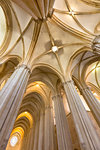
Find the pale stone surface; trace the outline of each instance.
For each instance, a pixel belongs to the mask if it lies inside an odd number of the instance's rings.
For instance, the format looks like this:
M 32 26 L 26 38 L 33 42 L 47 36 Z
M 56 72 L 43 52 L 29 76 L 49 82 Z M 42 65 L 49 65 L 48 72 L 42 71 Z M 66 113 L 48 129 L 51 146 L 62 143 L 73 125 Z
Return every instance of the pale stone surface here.
M 4 150 L 4 146 L 3 145 L 5 145 L 5 147 L 6 147 L 8 140 L 9 137 L 15 121 L 18 111 L 20 107 L 20 106 L 23 96 L 24 93 L 26 88 L 29 76 L 29 69 L 27 68 L 28 67 L 23 65 L 17 68 L 8 81 L 5 86 L 2 90 L 0 94 L 0 104 L 1 102 L 0 117 L 0 148 L 2 150 Z M 3 98 L 3 102 L 2 100 Z
M 62 95 L 55 95 L 53 98 L 54 103 L 55 115 L 56 124 L 57 132 L 58 148 L 59 150 L 63 149 L 64 150 L 70 150 L 68 149 L 72 150 L 72 145 L 69 129 L 68 124 L 66 119 L 66 115 L 64 109 L 63 102 L 61 96 Z
M 77 133 L 80 143 L 81 149 L 89 150 L 93 149 L 94 150 L 99 150 L 100 146 L 99 138 L 95 130 L 89 117 L 88 116 L 88 115 L 84 107 L 76 90 L 74 86 L 73 81 L 66 81 L 68 82 L 64 83 L 64 87 L 66 94 L 68 102 L 70 107 L 74 122 Z

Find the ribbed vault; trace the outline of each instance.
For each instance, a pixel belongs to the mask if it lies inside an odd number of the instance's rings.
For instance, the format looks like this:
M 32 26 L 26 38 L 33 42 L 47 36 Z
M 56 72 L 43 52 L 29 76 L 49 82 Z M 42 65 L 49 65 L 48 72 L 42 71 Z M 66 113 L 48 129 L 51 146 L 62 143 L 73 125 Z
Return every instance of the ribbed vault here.
M 32 17 L 36 20 L 44 20 L 45 19 L 52 14 L 53 8 L 54 0 L 13 0 L 14 2 L 18 4 L 18 5 L 24 9 L 25 9 L 25 11 L 29 13 L 31 16 L 32 14 Z

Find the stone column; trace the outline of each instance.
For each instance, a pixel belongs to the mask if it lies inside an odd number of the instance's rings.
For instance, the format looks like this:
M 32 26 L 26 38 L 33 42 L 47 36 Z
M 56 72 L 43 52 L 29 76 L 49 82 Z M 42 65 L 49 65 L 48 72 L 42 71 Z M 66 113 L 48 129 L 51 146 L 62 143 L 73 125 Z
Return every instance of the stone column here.
M 64 83 L 64 87 L 66 94 L 67 98 L 70 108 L 72 114 L 76 129 L 79 139 L 81 148 L 83 150 L 99 150 L 100 148 L 100 141 L 99 137 L 98 137 L 96 132 L 89 117 L 88 116 L 88 115 L 85 109 L 77 92 L 73 83 L 73 81 L 68 81 Z
M 34 145 L 32 150 L 38 150 L 38 143 L 39 131 L 39 119 L 38 117 L 35 124 L 35 128 L 34 139 Z
M 27 141 L 27 150 L 33 150 L 34 137 L 34 128 L 33 127 L 31 128 L 30 129 Z
M 55 128 L 53 116 L 53 106 L 51 106 L 51 127 L 50 125 L 51 129 L 52 132 L 50 132 L 54 135 L 52 135 L 53 139 L 53 142 L 54 150 L 57 150 L 57 141 L 55 133 Z
M 34 150 L 30 147 L 32 147 L 33 137 L 33 128 L 29 128 L 31 129 L 25 130 L 27 131 L 24 136 L 23 139 L 21 150 Z
M 92 112 L 99 126 L 100 126 L 100 103 L 95 97 L 89 88 L 89 87 L 85 88 L 84 88 L 80 90 L 81 92 L 81 93 L 86 101 Z
M 27 142 L 23 144 L 26 144 L 24 146 L 24 150 L 29 150 L 29 148 L 31 137 L 30 138 L 31 134 L 31 129 L 29 129 L 28 131 L 27 129 L 26 137 L 26 141 L 24 142 Z
M 26 65 L 22 64 L 21 66 L 17 67 L 17 68 L 12 75 L 5 85 L 3 89 L 1 90 L 0 95 L 0 150 L 4 150 L 6 147 L 11 131 L 12 131 L 15 120 L 22 101 L 23 95 L 25 91 L 29 77 L 30 73 L 30 70 Z
M 38 150 L 44 150 L 44 112 L 42 110 L 40 113 L 40 119 L 39 132 L 38 145 Z
M 31 138 L 29 150 L 33 150 L 34 142 L 34 132 L 35 134 L 34 125 L 31 131 Z
M 93 51 L 96 55 L 100 55 L 100 35 L 98 35 L 98 37 L 97 35 L 93 41 L 92 46 L 91 48 L 93 49 Z
M 47 106 L 45 109 L 45 133 L 44 137 L 45 135 L 44 140 L 44 150 L 55 150 L 54 145 L 54 134 L 53 131 L 54 133 L 53 125 L 54 125 L 52 120 L 52 116 L 50 116 L 54 114 L 51 114 L 51 111 L 52 107 L 51 106 Z
M 64 109 L 63 103 L 61 95 L 57 95 L 53 97 L 54 104 L 55 116 L 56 124 L 57 132 L 58 148 L 60 150 L 72 150 L 72 144 L 70 134 L 68 125 L 65 112 Z
M 27 135 L 24 134 L 23 140 L 22 143 L 21 150 L 26 150 L 27 146 Z

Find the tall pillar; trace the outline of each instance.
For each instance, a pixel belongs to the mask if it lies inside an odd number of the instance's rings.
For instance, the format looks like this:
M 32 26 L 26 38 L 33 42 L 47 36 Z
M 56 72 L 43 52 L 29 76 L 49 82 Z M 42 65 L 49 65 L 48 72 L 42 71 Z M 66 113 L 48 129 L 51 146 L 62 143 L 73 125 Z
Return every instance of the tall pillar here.
M 100 35 L 98 35 L 98 37 L 97 35 L 93 41 L 92 46 L 91 48 L 93 49 L 93 51 L 96 55 L 100 55 Z
M 50 132 L 54 135 L 52 135 L 53 139 L 53 142 L 54 150 L 57 150 L 57 141 L 55 132 L 55 128 L 53 116 L 53 106 L 51 106 L 51 127 L 50 125 L 51 129 L 52 132 Z
M 79 138 L 80 144 L 82 150 L 99 150 L 100 148 L 100 141 L 99 137 L 98 137 L 96 132 L 89 117 L 88 116 L 88 115 L 85 109 L 77 92 L 73 83 L 73 81 L 68 81 L 64 83 L 64 87 L 66 94 L 67 98 L 71 111 L 75 125 L 77 133 Z
M 22 143 L 21 150 L 26 150 L 27 146 L 27 135 L 25 133 L 23 139 Z
M 15 120 L 22 101 L 23 95 L 25 91 L 29 77 L 30 73 L 30 70 L 26 65 L 22 64 L 21 66 L 17 67 L 17 68 L 12 75 L 5 85 L 3 89 L 1 90 L 0 95 L 0 150 L 4 150 L 6 147 L 11 131 L 12 131 Z
M 34 135 L 35 131 L 34 130 L 34 125 L 33 128 L 31 130 L 31 134 L 30 139 L 31 137 L 29 149 L 27 150 L 33 150 L 34 142 Z
M 39 133 L 38 146 L 38 150 L 44 150 L 44 112 L 42 110 L 40 113 L 40 122 L 39 129 Z
M 57 95 L 53 97 L 54 105 L 55 114 L 56 124 L 57 132 L 58 148 L 60 150 L 72 150 L 72 144 L 70 134 L 68 125 L 65 112 L 64 109 L 63 103 L 61 95 Z
M 92 112 L 99 126 L 100 126 L 100 103 L 95 97 L 89 88 L 89 87 L 85 88 L 84 88 L 80 90 L 81 92 L 81 93 L 86 101 Z
M 31 132 L 30 128 L 28 131 L 27 129 L 26 138 L 25 136 L 25 141 L 23 142 L 26 142 L 22 144 L 24 144 L 24 150 L 29 150 L 29 146 L 31 137 L 30 138 Z
M 44 140 L 44 150 L 56 150 L 54 146 L 54 136 L 53 131 L 54 133 L 53 125 L 54 125 L 52 120 L 52 116 L 50 115 L 53 115 L 51 112 L 52 107 L 50 106 L 49 106 L 45 108 L 45 133 L 44 137 L 45 135 Z
M 34 132 L 34 128 L 33 127 L 28 130 L 27 131 L 23 138 L 23 140 L 21 150 L 33 150 L 33 146 Z
M 40 122 L 38 117 L 35 124 L 35 126 L 34 139 L 34 145 L 32 150 L 38 150 L 38 143 L 39 131 L 39 124 Z
M 34 137 L 34 128 L 33 127 L 31 128 L 30 129 L 27 140 L 27 149 L 25 150 L 33 150 Z

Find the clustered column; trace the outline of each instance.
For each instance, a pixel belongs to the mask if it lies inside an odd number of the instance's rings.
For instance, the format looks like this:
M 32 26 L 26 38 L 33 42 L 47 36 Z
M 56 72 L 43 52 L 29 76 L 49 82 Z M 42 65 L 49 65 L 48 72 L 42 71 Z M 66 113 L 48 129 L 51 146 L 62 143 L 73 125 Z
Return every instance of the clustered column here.
M 56 124 L 57 132 L 58 148 L 60 150 L 72 150 L 72 144 L 70 135 L 69 130 L 68 124 L 66 119 L 66 115 L 64 109 L 62 98 L 60 94 L 53 96 L 54 105 L 55 115 Z
M 52 107 L 51 106 L 47 106 L 45 109 L 45 133 L 44 137 L 45 135 L 44 144 L 44 150 L 56 150 L 54 146 L 54 133 L 53 135 L 54 131 L 54 123 L 52 119 L 53 119 L 52 116 L 53 115 L 52 112 Z
M 28 137 L 27 142 L 27 150 L 33 150 L 34 138 L 34 127 L 30 128 Z
M 28 138 L 27 134 L 24 134 L 23 140 L 22 143 L 21 150 L 26 150 L 27 146 L 27 136 Z
M 51 111 L 52 107 L 48 106 L 46 106 L 45 111 L 41 110 L 40 113 L 39 119 L 36 120 L 35 127 L 34 139 L 34 143 L 33 150 L 56 150 L 55 148 L 54 139 L 54 127 L 53 129 L 54 124 L 52 119 L 52 115 Z
M 82 150 L 99 150 L 100 148 L 100 142 L 96 132 L 89 117 L 88 116 L 88 115 L 85 109 L 77 92 L 73 83 L 73 81 L 68 81 L 64 83 L 64 87 L 67 98 L 71 111 L 75 125 L 77 133 L 79 138 L 80 144 Z
M 38 148 L 38 143 L 39 131 L 39 125 L 40 121 L 38 116 L 35 123 L 35 128 L 34 139 L 34 143 L 33 150 L 37 150 Z
M 38 146 L 38 150 L 43 150 L 44 142 L 44 111 L 41 111 L 40 114 L 40 120 L 39 129 L 39 133 Z
M 26 65 L 22 64 L 23 65 L 18 66 L 6 84 L 2 90 L 1 89 L 0 96 L 0 150 L 4 150 L 5 149 L 11 132 L 20 106 L 27 84 L 30 74 L 30 70 Z
M 100 103 L 95 97 L 89 88 L 90 87 L 85 87 L 87 88 L 82 88 L 81 91 L 81 93 L 85 99 L 91 110 L 99 126 L 100 126 Z
M 33 150 L 34 136 L 34 127 L 30 128 L 29 129 L 27 132 L 26 134 L 25 132 L 25 136 L 24 134 L 22 145 L 21 150 Z

